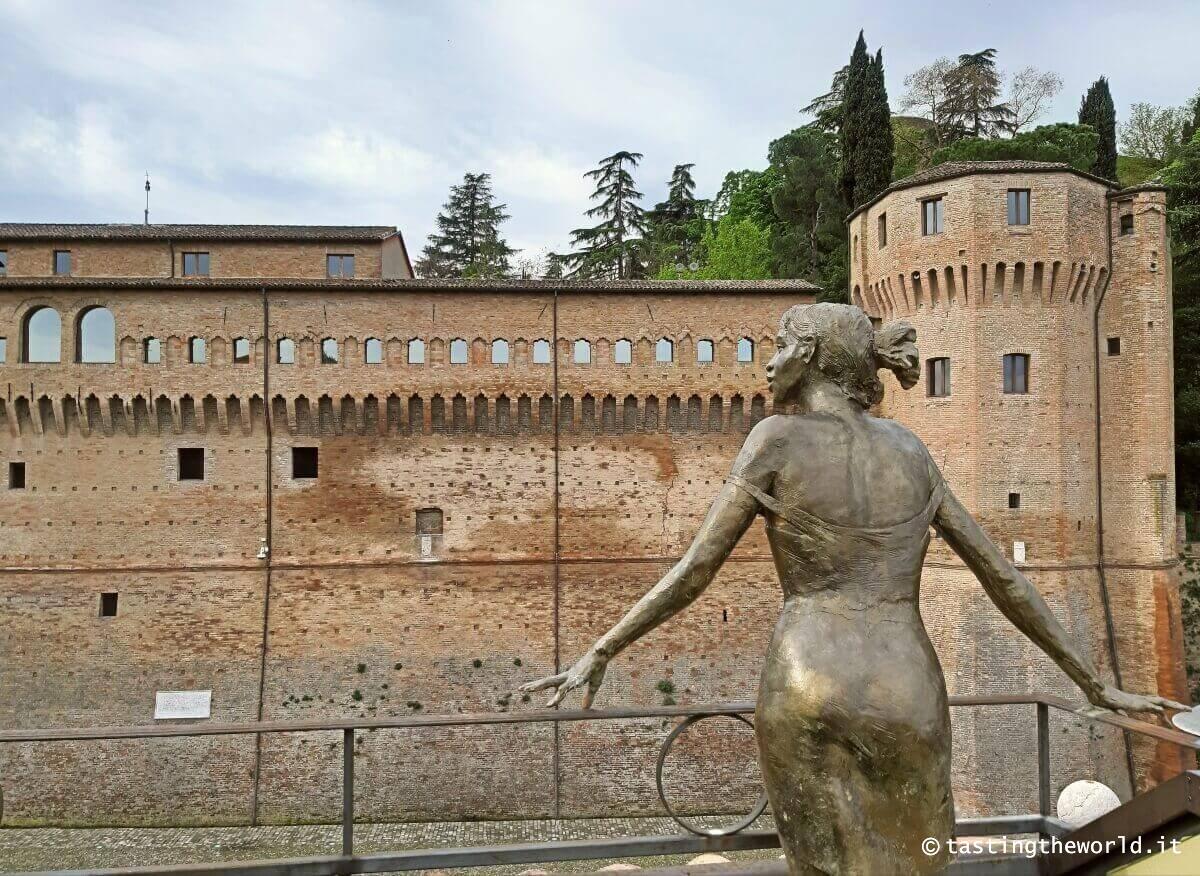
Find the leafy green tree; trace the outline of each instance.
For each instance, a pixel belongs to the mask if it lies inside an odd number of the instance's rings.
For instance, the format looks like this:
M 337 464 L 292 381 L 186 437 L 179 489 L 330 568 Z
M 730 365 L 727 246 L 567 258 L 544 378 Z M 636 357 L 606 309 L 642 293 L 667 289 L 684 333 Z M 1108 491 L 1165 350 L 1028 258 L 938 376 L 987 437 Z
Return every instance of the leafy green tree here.
M 826 300 L 842 300 L 848 281 L 846 270 L 846 231 L 844 220 L 849 210 L 841 197 L 838 184 L 838 163 L 834 146 L 837 138 L 813 126 L 804 126 L 770 143 L 768 155 L 776 180 L 771 192 L 771 201 L 775 217 L 771 232 L 772 273 L 778 277 L 807 279 L 822 286 Z
M 841 162 L 840 183 L 843 200 L 848 204 L 857 205 L 867 202 L 890 184 L 892 178 L 893 140 L 890 109 L 888 105 L 881 50 L 872 58 L 868 53 L 864 35 L 860 30 L 847 70 L 839 148 Z
M 1107 79 L 1102 76 L 1091 85 L 1082 100 L 1078 116 L 1079 123 L 1089 125 L 1097 134 L 1099 139 L 1094 164 L 1087 170 L 1106 179 L 1113 180 L 1118 178 L 1118 158 L 1116 136 L 1116 122 L 1115 109 Z
M 933 155 L 936 150 L 933 123 L 924 118 L 913 116 L 893 116 L 892 121 L 894 147 L 893 154 L 893 181 L 901 180 L 929 167 Z
M 1200 130 L 1200 90 L 1188 102 L 1185 108 L 1185 121 L 1182 130 L 1181 144 L 1185 144 L 1190 143 L 1197 130 Z
M 1133 103 L 1128 120 L 1120 126 L 1120 144 L 1124 154 L 1162 162 L 1170 161 L 1183 143 L 1182 134 L 1192 115 L 1188 110 L 1174 107 L 1160 107 L 1145 103 Z
M 1168 187 L 1168 221 L 1172 238 L 1174 294 L 1174 351 L 1177 496 L 1180 506 L 1191 512 L 1194 526 L 1200 507 L 1200 135 L 1194 134 L 1192 139 L 1178 149 L 1177 157 L 1160 173 L 1160 179 Z
M 691 172 L 694 164 L 675 165 L 668 187 L 667 199 L 657 204 L 647 215 L 646 258 L 649 272 L 654 273 L 664 264 L 673 264 L 686 267 L 694 263 L 707 224 L 704 215 L 708 203 L 695 197 L 695 181 Z
M 975 53 L 961 54 L 956 65 L 950 72 L 946 81 L 947 110 L 950 119 L 972 136 L 978 138 L 995 135 L 1008 128 L 1014 114 L 1007 104 L 999 100 L 1001 92 L 1001 77 L 995 63 L 996 49 L 989 48 Z
M 498 226 L 510 217 L 505 211 L 506 205 L 497 203 L 491 189 L 491 176 L 486 173 L 465 173 L 461 185 L 452 186 L 449 198 L 436 220 L 437 231 L 429 237 L 416 266 L 419 274 L 424 277 L 502 277 L 509 273 L 509 257 L 515 252 L 500 235 Z
M 1007 139 L 966 138 L 937 151 L 932 160 L 933 165 L 954 161 L 1025 160 L 1051 162 L 1063 162 L 1081 170 L 1089 171 L 1094 165 L 1098 136 L 1089 126 L 1061 123 L 1053 125 L 1041 126 Z
M 573 276 L 608 279 L 631 279 L 643 276 L 644 268 L 641 260 L 642 236 L 647 228 L 645 210 L 637 203 L 643 195 L 635 186 L 631 171 L 643 157 L 639 152 L 619 151 L 601 160 L 599 166 L 584 175 L 597 183 L 591 199 L 600 202 L 584 214 L 591 218 L 600 217 L 601 221 L 595 226 L 575 229 L 571 232 L 571 243 L 577 250 L 563 257 Z
M 775 221 L 771 197 L 773 189 L 777 181 L 777 176 L 773 168 L 762 171 L 751 170 L 731 171 L 727 174 L 717 195 L 710 204 L 709 213 L 713 222 L 729 214 L 736 219 L 748 218 L 761 227 L 770 227 Z
M 747 218 L 739 219 L 727 214 L 715 224 L 707 226 L 702 241 L 702 247 L 705 253 L 705 263 L 696 271 L 682 270 L 672 265 L 663 266 L 658 275 L 660 279 L 698 279 L 702 280 L 723 279 L 749 280 L 771 278 L 771 232 Z

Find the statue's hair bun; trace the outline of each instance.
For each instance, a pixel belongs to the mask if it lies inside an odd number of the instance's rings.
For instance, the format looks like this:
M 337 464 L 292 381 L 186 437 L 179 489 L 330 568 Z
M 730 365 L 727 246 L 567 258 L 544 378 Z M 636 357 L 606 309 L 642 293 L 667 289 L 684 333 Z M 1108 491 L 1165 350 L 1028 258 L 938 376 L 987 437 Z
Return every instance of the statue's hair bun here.
M 895 321 L 884 325 L 874 333 L 874 353 L 877 366 L 894 371 L 903 389 L 909 389 L 917 383 L 920 377 L 919 353 L 916 344 L 916 329 L 906 321 Z

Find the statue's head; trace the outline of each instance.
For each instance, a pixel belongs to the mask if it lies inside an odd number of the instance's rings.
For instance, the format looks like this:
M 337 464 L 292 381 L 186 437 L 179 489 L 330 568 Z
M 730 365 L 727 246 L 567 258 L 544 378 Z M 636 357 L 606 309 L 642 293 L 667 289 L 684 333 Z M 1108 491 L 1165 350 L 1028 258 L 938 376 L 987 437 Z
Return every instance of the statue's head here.
M 883 396 L 883 386 L 877 373 L 880 368 L 891 369 L 906 390 L 919 380 L 919 355 L 915 344 L 916 332 L 906 321 L 892 322 L 876 331 L 867 315 L 857 306 L 831 303 L 792 306 L 782 317 L 777 338 L 778 350 L 767 367 L 768 384 L 777 402 L 786 403 L 798 400 L 801 392 L 812 380 L 824 379 L 834 384 L 865 409 L 879 402 Z

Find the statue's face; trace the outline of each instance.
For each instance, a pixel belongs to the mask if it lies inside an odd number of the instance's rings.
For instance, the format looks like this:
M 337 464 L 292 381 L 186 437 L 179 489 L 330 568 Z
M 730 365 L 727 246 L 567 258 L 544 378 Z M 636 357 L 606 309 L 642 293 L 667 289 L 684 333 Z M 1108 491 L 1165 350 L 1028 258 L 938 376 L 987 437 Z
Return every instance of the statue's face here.
M 768 387 L 777 402 L 784 403 L 790 401 L 803 384 L 809 369 L 812 365 L 814 345 L 811 339 L 796 340 L 780 332 L 776 337 L 777 351 L 766 367 Z

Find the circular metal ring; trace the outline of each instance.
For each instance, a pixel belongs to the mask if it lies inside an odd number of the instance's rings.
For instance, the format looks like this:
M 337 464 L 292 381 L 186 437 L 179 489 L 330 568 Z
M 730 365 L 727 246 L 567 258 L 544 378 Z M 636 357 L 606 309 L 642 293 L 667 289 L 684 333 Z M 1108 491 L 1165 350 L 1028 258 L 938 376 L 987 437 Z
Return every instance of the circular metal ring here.
M 679 816 L 672 808 L 666 797 L 662 781 L 663 766 L 667 755 L 676 738 L 694 724 L 703 719 L 717 717 L 729 717 L 741 722 L 753 730 L 755 725 L 742 714 L 736 713 L 715 712 L 693 715 L 688 717 L 677 725 L 665 739 L 657 759 L 655 779 L 660 800 L 670 817 L 678 824 L 690 833 L 701 836 L 725 836 L 735 834 L 747 828 L 762 815 L 769 803 L 765 790 L 760 795 L 749 813 L 738 822 L 724 827 L 706 828 L 693 825 Z

